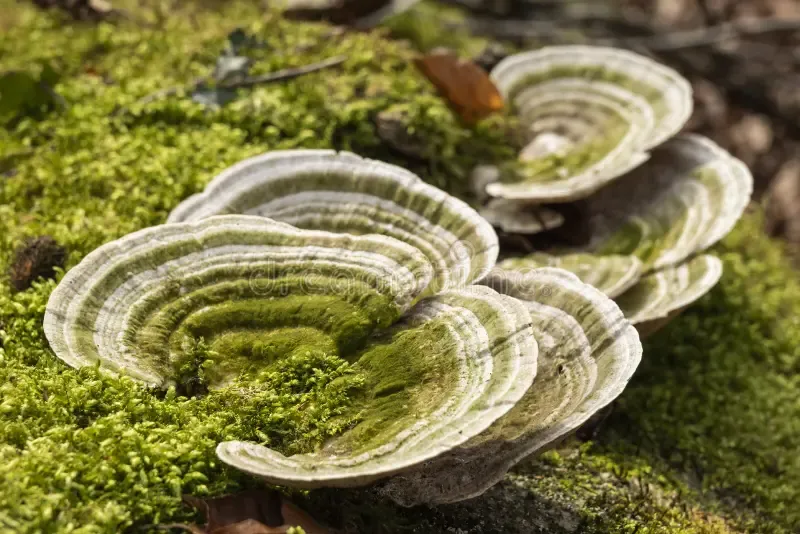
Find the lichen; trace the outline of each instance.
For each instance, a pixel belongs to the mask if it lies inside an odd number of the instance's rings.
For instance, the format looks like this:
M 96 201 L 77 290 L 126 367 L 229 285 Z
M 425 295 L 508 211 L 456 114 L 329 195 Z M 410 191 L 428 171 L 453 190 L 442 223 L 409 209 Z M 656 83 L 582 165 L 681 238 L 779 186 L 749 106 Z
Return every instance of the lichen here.
M 0 177 L 0 265 L 9 266 L 15 249 L 28 236 L 51 235 L 69 250 L 68 269 L 99 245 L 145 226 L 161 223 L 180 200 L 201 190 L 214 173 L 243 158 L 274 148 L 335 147 L 398 163 L 458 195 L 466 192 L 465 174 L 475 162 L 515 157 L 497 123 L 490 119 L 468 130 L 410 64 L 410 49 L 369 34 L 349 34 L 319 42 L 327 27 L 286 23 L 258 13 L 256 5 L 229 4 L 222 15 L 208 11 L 170 14 L 160 27 L 63 24 L 54 13 L 43 14 L 29 5 L 2 0 L 0 21 L 15 20 L 0 42 L 1 68 L 20 69 L 52 59 L 63 75 L 54 88 L 70 106 L 38 120 L 23 118 L 0 130 L 0 151 L 11 174 Z M 643 363 L 593 446 L 574 445 L 525 465 L 481 498 L 458 505 L 404 510 L 366 492 L 324 491 L 307 496 L 315 514 L 357 532 L 467 532 L 484 533 L 577 532 L 714 534 L 736 531 L 789 534 L 800 529 L 799 407 L 800 286 L 779 245 L 760 236 L 760 217 L 751 213 L 717 249 L 726 265 L 719 287 L 646 343 Z M 110 532 L 183 518 L 179 494 L 221 495 L 255 483 L 252 478 L 222 467 L 212 452 L 219 441 L 240 437 L 274 445 L 287 453 L 307 450 L 348 425 L 346 405 L 364 380 L 348 363 L 329 354 L 298 355 L 262 378 L 267 387 L 234 407 L 222 392 L 192 398 L 150 391 L 127 379 L 110 377 L 93 368 L 69 369 L 51 354 L 40 325 L 54 281 L 39 281 L 18 294 L 2 279 L 0 295 L 0 530 L 15 532 Z M 240 24 L 257 33 L 269 43 L 255 68 L 266 71 L 345 53 L 351 59 L 339 70 L 242 92 L 241 99 L 219 110 L 207 110 L 180 95 L 144 105 L 133 103 L 145 95 L 209 72 L 228 32 Z M 371 118 L 391 105 L 402 106 L 415 133 L 431 145 L 429 160 L 405 160 L 378 141 Z

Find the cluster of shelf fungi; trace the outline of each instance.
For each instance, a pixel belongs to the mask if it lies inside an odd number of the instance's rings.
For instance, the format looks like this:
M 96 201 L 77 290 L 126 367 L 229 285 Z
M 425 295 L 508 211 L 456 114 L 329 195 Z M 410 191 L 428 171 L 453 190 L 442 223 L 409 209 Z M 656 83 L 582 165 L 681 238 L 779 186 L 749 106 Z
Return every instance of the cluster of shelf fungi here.
M 402 505 L 454 502 L 476 496 L 498 482 L 512 465 L 569 435 L 622 392 L 642 357 L 640 334 L 652 331 L 710 290 L 723 272 L 720 260 L 706 250 L 729 232 L 749 202 L 753 179 L 745 166 L 707 138 L 678 134 L 692 111 L 691 86 L 675 71 L 630 52 L 605 47 L 557 46 L 509 56 L 493 69 L 490 76 L 525 129 L 528 143 L 517 160 L 480 166 L 470 177 L 478 202 L 468 203 L 430 185 L 403 168 L 348 153 L 323 150 L 276 151 L 243 161 L 217 175 L 205 190 L 177 205 L 166 224 L 141 230 L 98 248 L 65 275 L 48 302 L 44 330 L 56 355 L 74 368 L 92 364 L 156 387 L 174 386 L 176 366 L 200 337 L 212 347 L 222 338 L 270 343 L 277 357 L 314 347 L 302 340 L 308 332 L 364 374 L 373 391 L 357 401 L 361 421 L 314 451 L 287 457 L 261 444 L 234 441 L 219 443 L 216 453 L 223 462 L 275 484 L 303 488 L 380 485 L 385 493 Z M 217 354 L 212 389 L 258 377 L 245 354 Z M 579 203 L 583 237 L 569 240 L 570 208 Z M 531 253 L 504 244 L 514 235 L 535 244 L 538 233 L 547 238 Z

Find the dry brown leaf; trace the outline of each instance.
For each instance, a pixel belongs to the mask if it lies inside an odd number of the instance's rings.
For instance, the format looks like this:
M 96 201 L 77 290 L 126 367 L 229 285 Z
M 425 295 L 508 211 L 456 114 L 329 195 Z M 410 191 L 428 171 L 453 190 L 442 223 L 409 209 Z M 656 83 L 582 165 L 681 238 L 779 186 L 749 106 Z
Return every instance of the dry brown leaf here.
M 471 61 L 462 59 L 450 51 L 438 50 L 416 58 L 415 63 L 422 72 L 437 88 L 447 100 L 450 105 L 466 123 L 472 123 L 502 109 L 504 105 L 502 96 L 486 72 L 480 67 Z
M 180 528 L 192 534 L 285 534 L 290 527 L 302 527 L 307 534 L 329 534 L 329 530 L 312 519 L 307 513 L 284 498 L 277 491 L 263 490 L 252 490 L 235 494 L 209 499 L 187 495 L 183 497 L 184 502 L 204 514 L 206 521 L 206 526 L 183 524 L 162 525 L 161 529 Z

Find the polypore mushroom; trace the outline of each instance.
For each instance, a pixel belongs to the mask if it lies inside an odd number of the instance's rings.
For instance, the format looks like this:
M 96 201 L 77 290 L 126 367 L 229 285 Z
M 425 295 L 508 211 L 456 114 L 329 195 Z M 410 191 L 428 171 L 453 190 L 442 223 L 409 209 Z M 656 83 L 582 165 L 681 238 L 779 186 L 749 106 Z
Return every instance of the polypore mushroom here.
M 720 277 L 721 263 L 711 256 L 694 257 L 726 235 L 741 216 L 749 201 L 753 185 L 752 176 L 744 164 L 706 138 L 695 135 L 681 135 L 654 149 L 648 162 L 605 187 L 586 200 L 588 224 L 593 233 L 588 245 L 579 249 L 569 248 L 504 260 L 499 267 L 510 270 L 522 270 L 543 265 L 559 266 L 575 273 L 583 280 L 593 284 L 618 301 L 630 320 L 636 323 L 662 318 L 694 301 L 710 289 Z
M 614 303 L 564 270 L 537 270 L 506 295 L 483 285 L 441 291 L 431 288 L 437 272 L 420 249 L 391 237 L 371 234 L 359 236 L 301 229 L 260 216 L 225 215 L 148 228 L 102 246 L 67 273 L 49 300 L 43 327 L 56 356 L 74 367 L 98 364 L 104 370 L 127 375 L 152 386 L 169 387 L 199 339 L 209 346 L 210 367 L 204 367 L 211 389 L 258 379 L 258 369 L 298 351 L 326 350 L 346 359 L 364 378 L 364 385 L 354 397 L 352 409 L 359 414 L 357 423 L 312 452 L 288 456 L 263 445 L 238 441 L 220 442 L 216 453 L 225 463 L 274 483 L 304 488 L 360 486 L 397 475 L 413 473 L 427 465 L 472 450 L 481 435 L 506 440 L 512 448 L 496 455 L 491 477 L 447 500 L 464 498 L 488 488 L 515 461 L 567 432 L 621 392 L 642 351 L 637 336 Z M 256 357 L 250 348 L 260 343 L 272 347 L 268 358 Z M 542 375 L 536 375 L 540 350 L 548 351 Z M 454 268 L 467 271 L 472 258 L 462 257 Z M 442 500 L 431 493 L 430 502 Z
M 556 267 L 564 269 L 575 274 L 583 281 L 597 288 L 611 298 L 617 297 L 639 281 L 643 270 L 643 263 L 634 255 L 607 255 L 601 256 L 588 253 L 569 253 L 562 255 L 556 255 L 544 253 L 534 253 L 523 257 L 508 258 L 498 263 L 498 268 L 522 273 L 543 267 Z
M 539 345 L 539 369 L 534 382 L 520 401 L 486 430 L 418 469 L 409 471 L 389 480 L 382 490 L 403 505 L 455 502 L 478 495 L 502 479 L 509 468 L 522 459 L 550 447 L 576 429 L 620 394 L 638 365 L 642 350 L 638 335 L 617 306 L 599 291 L 579 281 L 577 277 L 561 269 L 543 268 L 522 274 L 501 270 L 492 272 L 484 283 L 503 293 L 516 297 L 523 301 L 531 317 L 531 326 Z
M 304 325 L 324 329 L 327 339 L 347 347 L 367 338 L 375 328 L 391 325 L 429 285 L 433 271 L 427 259 L 416 249 L 394 239 L 375 235 L 361 237 L 303 230 L 264 218 L 249 216 L 221 216 L 190 223 L 160 225 L 136 232 L 97 248 L 69 271 L 49 298 L 44 319 L 44 331 L 56 355 L 74 368 L 99 363 L 102 369 L 130 376 L 153 386 L 170 386 L 189 342 L 202 336 L 210 341 L 223 332 L 246 327 L 254 337 L 271 335 L 270 330 Z
M 632 322 L 638 324 L 665 318 L 673 313 L 678 312 L 705 294 L 719 281 L 723 269 L 721 260 L 712 255 L 705 254 L 693 258 L 673 267 L 668 267 L 648 274 L 641 278 L 636 285 L 616 300 L 625 314 Z
M 361 234 L 375 233 L 392 237 L 413 245 L 425 254 L 435 268 L 434 286 L 438 290 L 465 286 L 485 276 L 494 264 L 499 248 L 497 237 L 491 226 L 465 203 L 424 182 L 411 172 L 388 163 L 362 158 L 352 153 L 327 150 L 292 150 L 270 152 L 239 162 L 216 176 L 202 193 L 192 196 L 172 211 L 168 222 L 194 221 L 213 215 L 235 213 L 265 216 L 302 228 Z
M 520 120 L 528 143 L 520 155 L 521 162 L 507 168 L 498 181 L 487 186 L 489 196 L 543 203 L 566 202 L 585 197 L 647 160 L 649 150 L 670 138 L 684 125 L 692 110 L 691 85 L 675 71 L 648 58 L 625 50 L 603 47 L 575 45 L 547 47 L 507 57 L 492 70 L 491 77 Z

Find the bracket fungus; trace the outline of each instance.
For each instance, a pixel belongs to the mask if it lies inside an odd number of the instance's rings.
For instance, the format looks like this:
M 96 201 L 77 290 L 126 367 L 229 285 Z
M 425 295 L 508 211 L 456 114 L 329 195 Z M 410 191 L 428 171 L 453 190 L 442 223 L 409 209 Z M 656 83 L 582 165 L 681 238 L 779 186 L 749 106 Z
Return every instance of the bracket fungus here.
M 585 199 L 587 225 L 593 231 L 588 244 L 578 249 L 563 248 L 500 261 L 499 268 L 519 271 L 547 265 L 565 268 L 617 300 L 631 321 L 638 323 L 664 318 L 683 308 L 710 290 L 721 276 L 721 263 L 710 255 L 697 256 L 727 234 L 744 212 L 752 194 L 753 178 L 743 163 L 703 136 L 685 134 L 674 138 L 653 150 L 648 161 Z
M 622 392 L 642 354 L 638 336 L 611 299 L 564 270 L 544 269 L 528 273 L 518 290 L 524 301 L 506 288 L 474 285 L 433 291 L 438 269 L 420 249 L 390 236 L 337 233 L 303 229 L 255 215 L 217 215 L 188 222 L 172 223 L 141 230 L 100 247 L 69 271 L 52 294 L 45 313 L 44 330 L 56 355 L 71 366 L 95 365 L 160 388 L 175 384 L 178 372 L 201 341 L 211 348 L 203 368 L 210 388 L 258 387 L 260 373 L 284 357 L 321 350 L 344 359 L 364 378 L 349 407 L 357 421 L 315 450 L 288 456 L 261 444 L 228 440 L 217 445 L 217 456 L 227 464 L 277 484 L 303 488 L 361 486 L 397 476 L 397 488 L 431 465 L 448 465 L 462 453 L 472 458 L 481 450 L 494 455 L 483 476 L 456 494 L 420 493 L 432 503 L 466 498 L 488 489 L 513 463 L 564 435 Z M 467 271 L 472 258 L 464 256 L 452 267 Z M 392 496 L 403 505 L 410 502 L 399 489 Z
M 540 208 L 533 210 L 526 209 L 527 207 L 518 203 L 504 199 L 496 198 L 490 200 L 479 211 L 480 215 L 488 221 L 492 226 L 509 233 L 534 234 L 561 227 L 565 221 L 562 214 L 552 209 Z
M 209 343 L 224 343 L 227 355 L 219 367 L 234 370 L 245 363 L 247 343 L 260 340 L 277 349 L 294 347 L 307 333 L 301 327 L 306 323 L 324 333 L 321 346 L 355 347 L 377 327 L 391 325 L 426 288 L 432 277 L 431 265 L 419 251 L 399 241 L 378 235 L 356 236 L 302 230 L 261 217 L 231 215 L 209 218 L 199 222 L 161 225 L 141 230 L 97 248 L 66 274 L 49 299 L 44 320 L 45 334 L 58 357 L 75 367 L 99 363 L 102 369 L 127 375 L 154 386 L 168 386 L 192 342 L 202 337 Z M 220 386 L 228 380 L 227 373 L 218 373 Z
M 667 317 L 673 313 L 678 312 L 708 292 L 719 280 L 722 274 L 722 261 L 713 255 L 702 254 L 675 266 L 656 271 L 642 277 L 635 286 L 616 300 L 626 315 L 633 323 L 644 323 Z
M 93 364 L 162 389 L 180 382 L 201 343 L 209 349 L 202 364 L 204 386 L 242 394 L 264 385 L 262 375 L 283 359 L 318 353 L 342 358 L 359 376 L 338 433 L 314 449 L 289 456 L 264 444 L 231 439 L 217 444 L 216 455 L 227 464 L 275 484 L 306 488 L 374 485 L 401 505 L 449 503 L 479 495 L 501 479 L 517 461 L 557 444 L 622 392 L 641 359 L 640 332 L 651 331 L 710 289 L 721 276 L 721 261 L 703 252 L 730 231 L 750 200 L 753 179 L 745 165 L 705 138 L 692 135 L 675 136 L 691 112 L 691 90 L 679 74 L 639 55 L 607 48 L 569 46 L 546 48 L 504 59 L 491 74 L 530 132 L 522 162 L 500 169 L 484 166 L 471 185 L 491 197 L 479 212 L 400 167 L 332 150 L 275 151 L 247 159 L 219 173 L 204 190 L 176 206 L 166 224 L 142 230 L 100 247 L 67 273 L 49 298 L 44 321 L 45 333 L 56 355 L 74 368 Z M 511 234 L 571 231 L 570 206 L 580 215 L 588 238 L 496 264 L 500 246 L 492 224 Z
M 498 267 L 504 269 L 521 273 L 543 267 L 556 267 L 569 271 L 576 275 L 583 281 L 600 290 L 610 298 L 615 298 L 637 283 L 642 276 L 643 268 L 642 262 L 635 255 L 607 255 L 599 256 L 588 253 L 570 253 L 559 256 L 540 252 L 521 257 L 508 258 L 498 263 Z
M 520 158 L 501 173 L 500 180 L 487 186 L 489 196 L 539 203 L 567 202 L 583 198 L 647 160 L 649 150 L 675 135 L 688 119 L 692 109 L 692 94 L 690 84 L 675 71 L 648 58 L 625 50 L 595 46 L 570 45 L 547 47 L 506 57 L 491 71 L 491 78 L 519 118 L 528 144 L 520 153 Z
M 483 283 L 500 292 L 521 299 L 530 315 L 532 329 L 539 346 L 538 372 L 533 384 L 515 406 L 486 430 L 416 470 L 411 470 L 389 480 L 382 489 L 397 502 L 406 505 L 455 502 L 479 495 L 503 478 L 508 469 L 523 458 L 552 446 L 577 428 L 621 393 L 640 361 L 642 349 L 637 332 L 614 303 L 599 291 L 580 281 L 576 276 L 561 269 L 543 268 L 522 274 L 501 270 L 493 271 Z
M 400 167 L 348 153 L 328 150 L 288 150 L 271 152 L 239 162 L 217 175 L 202 193 L 192 196 L 171 212 L 168 222 L 194 221 L 213 215 L 233 213 L 259 215 L 291 224 L 297 227 L 355 234 L 378 233 L 409 243 L 424 253 L 435 268 L 435 290 L 461 287 L 473 283 L 487 274 L 497 258 L 499 247 L 496 235 L 490 224 L 464 202 L 424 182 L 414 174 Z

